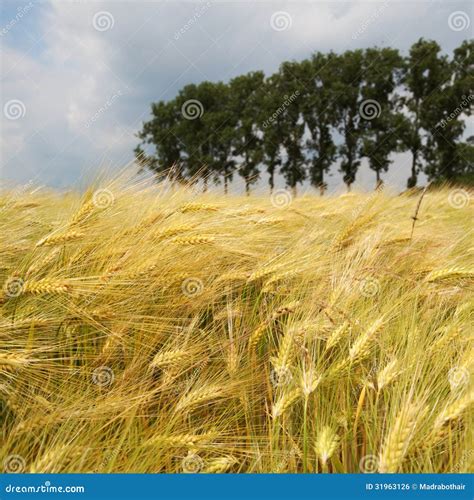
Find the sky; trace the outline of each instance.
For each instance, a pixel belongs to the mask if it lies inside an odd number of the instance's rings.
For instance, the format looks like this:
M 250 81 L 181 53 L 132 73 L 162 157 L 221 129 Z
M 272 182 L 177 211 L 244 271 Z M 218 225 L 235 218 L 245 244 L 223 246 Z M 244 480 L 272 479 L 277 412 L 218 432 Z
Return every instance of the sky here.
M 269 76 L 286 60 L 302 60 L 315 51 L 343 51 L 348 49 L 391 46 L 405 53 L 421 37 L 436 40 L 447 54 L 473 35 L 474 15 L 472 2 L 443 0 L 317 1 L 205 1 L 201 2 L 124 0 L 106 1 L 22 1 L 2 0 L 0 23 L 1 62 L 1 149 L 0 180 L 9 183 L 39 183 L 59 188 L 71 188 L 86 183 L 102 169 L 119 170 L 133 159 L 133 150 L 139 141 L 136 134 L 150 117 L 150 103 L 172 99 L 184 85 L 208 80 L 225 82 L 234 77 L 255 70 L 262 70 Z M 410 156 L 406 153 L 395 155 L 393 165 L 384 177 L 385 183 L 402 190 L 409 174 Z M 364 163 L 357 177 L 356 185 L 363 188 L 374 187 L 374 174 Z M 341 176 L 335 167 L 329 180 L 330 190 L 341 186 Z M 473 121 L 467 124 L 472 136 Z

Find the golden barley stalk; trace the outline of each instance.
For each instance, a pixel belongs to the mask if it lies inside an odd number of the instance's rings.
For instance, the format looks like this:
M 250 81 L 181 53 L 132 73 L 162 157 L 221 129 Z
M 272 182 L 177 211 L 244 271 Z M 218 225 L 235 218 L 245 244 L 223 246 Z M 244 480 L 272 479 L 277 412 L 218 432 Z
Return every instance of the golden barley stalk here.
M 221 473 L 225 472 L 237 462 L 235 458 L 231 456 L 227 456 L 214 459 L 209 461 L 207 466 L 204 472 L 207 473 Z
M 341 375 L 345 373 L 350 366 L 353 361 L 350 357 L 346 357 L 335 363 L 330 367 L 328 375 L 329 378 L 336 378 Z
M 205 402 L 208 402 L 215 399 L 223 397 L 223 391 L 222 387 L 215 385 L 208 385 L 210 386 L 195 389 L 186 395 L 180 400 L 176 406 L 176 411 L 188 410 Z
M 37 295 L 48 294 L 63 294 L 69 292 L 71 288 L 70 285 L 64 282 L 55 280 L 47 279 L 43 279 L 36 281 L 26 281 L 23 288 L 23 292 L 24 294 L 28 293 Z
M 19 422 L 13 431 L 18 432 L 31 432 L 32 429 L 40 428 L 44 428 L 49 425 L 61 419 L 63 415 L 56 415 L 58 416 L 39 414 L 41 415 L 36 415 L 28 419 Z
M 236 215 L 242 216 L 255 215 L 261 214 L 266 212 L 266 210 L 261 208 L 254 208 L 248 207 L 250 208 L 245 208 L 237 211 L 235 214 Z
M 159 352 L 154 358 L 150 364 L 150 367 L 154 368 L 158 368 L 167 365 L 177 363 L 189 356 L 189 351 L 177 349 L 178 350 L 167 351 L 163 352 Z
M 289 369 L 289 365 L 295 354 L 295 348 L 299 345 L 301 346 L 304 338 L 305 332 L 298 328 L 288 328 L 280 341 L 280 343 L 277 356 L 271 358 L 272 365 L 274 366 L 275 370 L 282 370 Z
M 142 269 L 129 273 L 125 274 L 123 278 L 130 279 L 134 279 L 148 276 L 159 267 L 158 264 L 152 264 Z
M 187 237 L 177 237 L 172 240 L 173 243 L 184 246 L 192 245 L 196 245 L 207 244 L 212 243 L 215 239 L 214 237 L 206 236 L 191 236 Z
M 183 213 L 191 212 L 204 211 L 217 211 L 219 207 L 215 205 L 200 203 L 190 203 L 181 207 L 180 210 Z
M 250 337 L 249 344 L 249 348 L 250 350 L 254 350 L 258 344 L 260 340 L 264 334 L 268 326 L 266 323 L 263 323 L 257 327 L 253 332 Z
M 379 472 L 384 473 L 395 473 L 399 471 L 414 433 L 420 411 L 420 404 L 409 403 L 402 407 L 395 421 L 386 438 L 384 446 L 381 453 L 379 465 Z
M 377 215 L 376 213 L 368 214 L 360 217 L 350 224 L 342 231 L 338 234 L 334 241 L 334 246 L 339 249 L 345 248 L 347 246 L 352 242 L 354 234 L 360 229 L 364 226 L 368 224 L 374 220 Z
M 373 322 L 370 326 L 362 335 L 358 337 L 349 351 L 349 358 L 354 362 L 359 360 L 365 357 L 369 354 L 371 345 L 374 337 L 379 331 L 383 324 L 383 319 L 379 318 Z
M 11 352 L 0 352 L 0 369 L 9 371 L 17 368 L 21 368 L 27 366 L 31 361 L 23 355 L 19 353 Z
M 399 367 L 399 363 L 397 359 L 393 359 L 378 373 L 377 378 L 377 386 L 378 390 L 380 390 L 389 384 L 398 376 L 399 376 L 402 371 Z
M 44 397 L 40 395 L 34 395 L 34 397 L 35 401 L 39 403 L 39 404 L 47 409 L 51 409 L 52 406 L 50 402 Z
M 72 218 L 70 224 L 71 226 L 79 224 L 89 217 L 90 214 L 95 210 L 95 206 L 93 200 L 88 200 L 90 201 L 85 202 L 78 211 Z
M 427 281 L 432 282 L 440 281 L 445 280 L 456 278 L 474 278 L 474 271 L 457 267 L 453 267 L 449 268 L 446 268 L 431 272 L 427 277 Z
M 279 399 L 274 403 L 272 410 L 272 415 L 274 419 L 280 416 L 296 402 L 301 397 L 302 393 L 299 387 L 287 392 L 283 393 Z
M 301 304 L 300 301 L 293 301 L 281 306 L 275 310 L 272 316 L 273 319 L 277 319 L 279 317 L 283 315 L 294 313 L 298 308 Z
M 176 447 L 189 447 L 208 442 L 214 439 L 218 435 L 214 432 L 210 432 L 205 434 L 189 434 L 167 435 L 157 435 L 147 440 L 144 444 L 146 446 L 153 446 Z
M 84 233 L 73 230 L 60 234 L 54 234 L 46 237 L 40 240 L 36 245 L 37 247 L 46 246 L 52 246 L 65 243 L 82 238 L 84 235 Z
M 13 207 L 16 209 L 20 209 L 35 208 L 41 206 L 41 204 L 40 203 L 32 202 L 18 202 L 13 205 Z
M 440 415 L 436 418 L 429 442 L 431 444 L 435 444 L 446 436 L 449 424 L 460 419 L 466 410 L 471 406 L 474 401 L 474 389 L 471 388 L 461 397 L 446 407 Z
M 183 225 L 172 226 L 162 229 L 153 234 L 154 237 L 161 238 L 165 238 L 177 235 L 178 234 L 183 232 L 187 232 L 193 229 L 195 226 L 188 224 L 181 224 Z
M 305 397 L 308 397 L 311 393 L 315 391 L 322 381 L 324 376 L 320 375 L 317 376 L 312 368 L 303 372 L 301 376 L 300 385 L 303 393 Z
M 257 225 L 269 225 L 267 226 L 276 225 L 285 222 L 285 220 L 284 219 L 272 218 L 263 218 L 256 221 L 252 221 Z
M 339 442 L 339 437 L 333 429 L 329 426 L 324 426 L 317 434 L 316 440 L 314 445 L 314 449 L 316 454 L 324 465 L 325 465 L 335 452 L 338 446 Z
M 267 266 L 260 269 L 254 272 L 249 276 L 248 281 L 251 282 L 257 280 L 275 272 L 276 271 L 280 270 L 285 265 L 281 263 L 271 266 Z
M 328 338 L 326 342 L 325 351 L 326 349 L 326 351 L 337 345 L 342 338 L 345 333 L 349 330 L 349 324 L 348 322 L 344 322 L 344 323 L 334 330 L 332 332 Z
M 110 266 L 106 268 L 104 272 L 100 277 L 100 281 L 105 282 L 109 281 L 112 278 L 120 271 L 123 269 L 123 264 L 119 263 L 120 264 L 115 264 Z
M 58 467 L 63 456 L 64 450 L 64 446 L 60 445 L 48 451 L 31 465 L 29 472 L 32 473 L 53 473 L 58 471 Z

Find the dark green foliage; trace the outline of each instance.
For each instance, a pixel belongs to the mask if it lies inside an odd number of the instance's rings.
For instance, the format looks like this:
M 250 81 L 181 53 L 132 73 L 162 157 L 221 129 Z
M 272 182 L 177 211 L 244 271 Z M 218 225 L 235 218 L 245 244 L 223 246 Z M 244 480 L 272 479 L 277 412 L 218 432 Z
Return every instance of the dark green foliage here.
M 403 60 L 397 50 L 385 48 L 383 49 L 368 49 L 364 56 L 364 84 L 362 90 L 363 103 L 375 105 L 373 116 L 363 120 L 361 126 L 363 132 L 362 147 L 362 155 L 368 158 L 370 168 L 376 173 L 376 187 L 381 184 L 381 173 L 387 171 L 391 162 L 390 155 L 394 152 L 404 149 L 404 144 L 399 132 L 406 125 L 401 110 L 400 98 L 395 92 L 400 83 L 402 72 Z
M 303 61 L 300 65 L 300 73 L 298 77 L 303 86 L 301 101 L 301 113 L 309 134 L 306 144 L 309 163 L 309 176 L 312 185 L 320 189 L 321 193 L 326 189 L 325 175 L 336 159 L 337 151 L 332 132 L 338 124 L 338 115 L 335 111 L 333 101 L 336 95 L 336 88 L 337 82 L 333 74 L 333 68 L 337 61 L 337 56 L 332 53 L 326 55 L 318 52 L 314 54 L 311 60 Z
M 284 62 L 277 73 L 268 77 L 259 71 L 236 77 L 227 84 L 207 82 L 185 86 L 172 101 L 152 104 L 152 116 L 137 135 L 142 142 L 135 150 L 138 164 L 160 175 L 166 174 L 174 181 L 201 181 L 205 190 L 209 182 L 223 183 L 225 192 L 237 173 L 244 180 L 246 193 L 266 170 L 271 191 L 274 187 L 276 174 L 282 174 L 287 186 L 294 190 L 306 179 L 323 193 L 326 188 L 326 175 L 337 161 L 344 181 L 350 190 L 364 157 L 374 172 L 377 186 L 382 183 L 382 176 L 390 167 L 395 152 L 408 151 L 411 156 L 411 174 L 407 183 L 409 188 L 416 186 L 419 172 L 424 172 L 431 181 L 453 181 L 473 178 L 474 145 L 470 139 L 464 142 L 465 118 L 471 114 L 474 101 L 474 41 L 468 40 L 455 50 L 451 58 L 443 54 L 437 42 L 421 39 L 413 45 L 404 59 L 396 49 L 376 48 L 324 54 L 317 52 L 309 60 Z
M 262 139 L 259 135 L 259 109 L 263 94 L 264 72 L 255 72 L 232 79 L 229 85 L 233 113 L 237 118 L 236 127 L 232 130 L 233 140 L 233 155 L 241 159 L 241 163 L 238 172 L 240 176 L 244 178 L 247 193 L 249 193 L 250 185 L 258 180 L 259 176 L 259 166 L 263 159 Z

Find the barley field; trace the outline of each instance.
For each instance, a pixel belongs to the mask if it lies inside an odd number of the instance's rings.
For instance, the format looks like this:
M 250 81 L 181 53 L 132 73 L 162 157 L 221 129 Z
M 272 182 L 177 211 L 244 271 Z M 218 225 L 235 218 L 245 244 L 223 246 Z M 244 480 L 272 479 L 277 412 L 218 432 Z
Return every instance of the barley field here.
M 91 187 L 85 194 L 11 190 L 0 194 L 0 381 L 1 463 L 5 472 L 209 472 L 339 473 L 352 472 L 464 472 L 473 470 L 473 401 L 472 366 L 473 212 L 468 191 L 446 187 L 396 195 L 381 191 L 322 197 L 278 191 L 271 196 L 227 196 L 162 185 L 146 186 L 118 179 Z

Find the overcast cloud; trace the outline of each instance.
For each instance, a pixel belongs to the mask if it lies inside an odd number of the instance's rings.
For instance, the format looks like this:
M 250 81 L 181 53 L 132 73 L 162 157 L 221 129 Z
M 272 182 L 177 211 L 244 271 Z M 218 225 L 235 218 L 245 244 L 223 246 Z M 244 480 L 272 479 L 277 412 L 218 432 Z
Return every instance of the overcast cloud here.
M 173 98 L 183 85 L 204 80 L 226 81 L 237 75 L 261 69 L 269 76 L 284 60 L 305 58 L 315 51 L 340 51 L 377 45 L 395 47 L 404 52 L 420 37 L 435 39 L 447 53 L 473 34 L 472 1 L 351 1 L 231 2 L 93 1 L 15 2 L 6 0 L 3 4 L 0 24 L 2 51 L 2 146 L 1 174 L 3 179 L 24 183 L 31 180 L 59 187 L 71 186 L 88 179 L 102 166 L 121 167 L 133 158 L 133 149 L 138 141 L 135 135 L 144 120 L 149 119 L 150 102 Z M 409 156 L 397 154 L 396 161 L 384 180 L 398 188 L 404 187 L 408 174 Z M 362 186 L 374 186 L 374 174 L 364 167 L 357 178 Z M 330 188 L 341 183 L 340 176 L 336 171 L 330 181 Z M 451 14 L 457 12 L 462 24 L 453 25 Z

